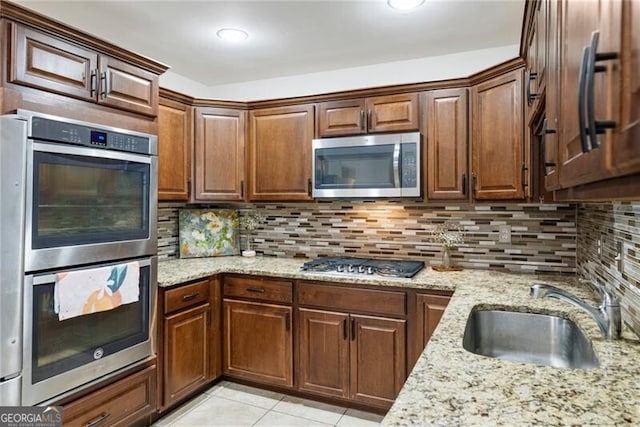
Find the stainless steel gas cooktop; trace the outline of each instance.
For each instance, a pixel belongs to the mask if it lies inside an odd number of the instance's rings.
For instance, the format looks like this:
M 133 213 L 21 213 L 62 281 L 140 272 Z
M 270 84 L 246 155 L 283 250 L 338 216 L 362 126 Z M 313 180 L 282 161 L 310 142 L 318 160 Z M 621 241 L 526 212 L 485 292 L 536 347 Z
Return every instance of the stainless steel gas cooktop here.
M 318 273 L 356 275 L 373 275 L 406 278 L 410 278 L 416 275 L 424 266 L 424 262 L 420 261 L 394 260 L 371 259 L 351 257 L 325 257 L 304 263 L 302 267 L 303 271 Z

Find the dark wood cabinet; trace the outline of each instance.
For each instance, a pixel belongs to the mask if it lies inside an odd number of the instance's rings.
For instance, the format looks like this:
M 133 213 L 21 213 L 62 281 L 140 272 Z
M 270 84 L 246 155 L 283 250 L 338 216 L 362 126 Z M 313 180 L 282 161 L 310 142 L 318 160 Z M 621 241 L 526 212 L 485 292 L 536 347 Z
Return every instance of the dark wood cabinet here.
M 158 114 L 158 199 L 162 201 L 167 200 L 173 200 L 188 201 L 190 196 L 191 155 L 193 140 L 193 128 L 192 107 L 169 99 L 160 98 Z
M 165 411 L 211 382 L 221 374 L 220 343 L 221 325 L 219 283 L 214 279 L 206 279 L 166 289 L 161 289 L 161 311 L 163 315 L 160 340 L 162 351 L 160 358 L 162 367 L 161 392 L 161 409 Z
M 255 201 L 267 201 L 290 200 L 304 201 L 311 200 L 311 142 L 314 136 L 314 105 L 299 105 L 295 106 L 252 110 L 249 114 L 249 143 L 248 156 L 249 184 L 248 199 Z
M 293 387 L 293 372 L 292 291 L 293 285 L 290 281 L 242 276 L 227 276 L 224 280 L 224 342 L 223 371 L 228 376 L 282 386 Z
M 197 107 L 195 111 L 195 143 L 194 166 L 195 188 L 194 199 L 201 201 L 242 201 L 245 197 L 245 132 L 246 112 L 241 110 L 205 107 Z
M 444 89 L 425 92 L 423 96 L 424 125 L 426 152 L 426 170 L 425 177 L 428 200 L 465 200 L 469 199 L 468 190 L 468 100 L 466 87 L 457 89 Z
M 355 99 L 334 101 L 322 102 L 318 104 L 318 132 L 320 137 L 324 137 L 365 134 L 367 130 L 366 110 L 365 99 L 360 98 Z
M 211 315 L 211 306 L 207 303 L 165 317 L 164 322 L 165 335 L 164 350 L 165 361 L 164 398 L 167 404 L 178 400 L 196 390 L 209 381 L 209 368 L 210 346 L 208 337 Z
M 320 137 L 355 135 L 367 133 L 413 131 L 419 130 L 419 105 L 417 92 L 402 94 L 334 101 L 320 102 L 318 109 L 318 133 Z
M 565 0 L 542 0 L 528 3 L 525 19 L 526 40 L 532 40 L 534 31 L 540 32 L 537 48 L 527 44 L 527 67 L 532 69 L 546 64 L 541 82 L 544 95 L 544 117 L 540 119 L 536 110 L 528 123 L 539 144 L 540 157 L 533 160 L 541 163 L 546 190 L 556 191 L 555 196 L 558 200 L 595 200 L 636 197 L 639 193 L 631 175 L 640 173 L 640 149 L 637 142 L 640 137 L 640 82 L 636 54 L 640 41 L 637 30 L 640 14 L 638 4 L 632 0 L 576 2 Z M 544 49 L 546 61 L 542 62 L 541 45 Z M 544 34 L 540 33 L 541 26 L 546 24 Z
M 351 367 L 350 371 L 351 375 L 350 389 L 352 399 L 358 402 L 383 407 L 390 407 L 401 389 L 406 378 L 406 321 L 402 319 L 394 319 L 357 315 L 351 315 L 351 343 L 350 350 Z
M 21 24 L 11 23 L 9 27 L 11 37 L 9 82 L 33 87 L 120 109 L 155 117 L 158 110 L 158 74 L 133 65 L 129 63 L 59 37 L 35 30 Z
M 593 31 L 601 29 L 606 22 L 607 2 L 596 1 L 578 2 L 564 0 L 561 4 L 561 41 L 562 45 L 560 61 L 560 115 L 561 119 L 559 144 L 560 184 L 564 188 L 608 178 L 609 174 L 604 165 L 604 152 L 600 149 L 595 149 L 586 129 L 587 127 L 585 110 L 579 108 L 579 98 L 584 100 L 586 80 L 581 75 L 590 59 L 584 56 L 586 46 L 590 45 Z M 594 76 L 593 91 L 597 100 L 595 114 L 599 117 L 604 117 L 607 100 L 605 83 L 608 78 L 609 70 Z M 600 49 L 605 49 L 610 45 L 611 37 L 607 31 L 600 31 Z M 597 144 L 603 143 L 602 136 L 599 135 Z
M 148 424 L 148 419 L 156 410 L 156 368 L 154 364 L 118 381 L 63 406 L 62 414 L 64 426 L 96 426 L 100 425 L 119 426 L 130 426 L 136 423 Z
M 472 157 L 473 191 L 475 200 L 517 200 L 524 199 L 527 167 L 524 162 L 524 132 L 522 84 L 522 69 L 517 69 L 478 84 L 472 88 Z
M 299 389 L 323 395 L 347 399 L 378 408 L 389 408 L 406 379 L 406 319 L 406 295 L 401 292 L 387 291 L 309 283 L 298 283 L 297 288 L 298 307 L 297 312 Z M 385 315 L 398 316 L 402 318 L 392 318 Z
M 300 308 L 298 312 L 299 362 L 300 370 L 299 389 L 330 396 L 350 398 L 350 364 L 349 315 L 345 313 Z
M 418 340 L 417 342 L 418 350 L 417 357 L 422 351 L 425 347 L 438 324 L 450 300 L 450 296 L 423 294 L 416 294 L 416 304 Z

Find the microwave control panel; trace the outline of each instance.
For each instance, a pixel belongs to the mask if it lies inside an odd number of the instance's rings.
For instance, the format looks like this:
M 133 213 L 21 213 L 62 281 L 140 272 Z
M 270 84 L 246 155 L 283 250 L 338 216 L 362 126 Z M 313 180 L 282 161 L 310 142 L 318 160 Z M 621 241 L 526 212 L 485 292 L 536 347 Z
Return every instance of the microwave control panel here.
M 416 148 L 416 144 L 401 144 L 401 172 L 402 188 L 410 188 L 417 187 L 418 172 L 417 161 L 418 163 Z

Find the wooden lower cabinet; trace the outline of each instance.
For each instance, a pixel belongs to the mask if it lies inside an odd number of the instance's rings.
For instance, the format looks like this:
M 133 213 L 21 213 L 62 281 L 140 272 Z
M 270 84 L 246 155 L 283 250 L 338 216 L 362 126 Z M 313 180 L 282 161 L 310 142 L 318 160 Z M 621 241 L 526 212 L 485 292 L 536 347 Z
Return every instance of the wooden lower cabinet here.
M 161 290 L 160 296 L 161 300 L 160 309 L 163 316 L 159 334 L 161 352 L 160 357 L 162 372 L 159 389 L 161 398 L 159 409 L 163 412 L 195 393 L 221 375 L 220 336 L 221 332 L 220 295 L 220 284 L 216 278 L 210 278 Z
M 365 404 L 380 407 L 390 407 L 401 388 L 406 377 L 406 321 L 402 320 L 310 309 L 300 308 L 298 312 L 299 330 L 299 370 L 300 374 L 299 389 L 325 395 L 350 399 Z
M 417 313 L 418 339 L 419 355 L 427 344 L 430 338 L 441 319 L 450 300 L 450 296 L 446 296 L 425 294 L 416 294 Z
M 224 345 L 223 368 L 224 373 L 229 376 L 283 386 L 293 387 L 293 355 L 291 321 L 292 308 L 288 306 L 224 299 Z
M 130 426 L 136 423 L 145 423 L 145 418 L 153 414 L 156 410 L 156 366 L 153 365 L 83 397 L 63 406 L 63 423 L 65 427 L 106 425 L 113 426 Z
M 164 389 L 165 403 L 175 402 L 194 391 L 209 381 L 209 368 L 210 346 L 208 337 L 211 314 L 211 305 L 207 303 L 177 313 L 165 318 L 165 339 L 164 346 L 165 366 Z

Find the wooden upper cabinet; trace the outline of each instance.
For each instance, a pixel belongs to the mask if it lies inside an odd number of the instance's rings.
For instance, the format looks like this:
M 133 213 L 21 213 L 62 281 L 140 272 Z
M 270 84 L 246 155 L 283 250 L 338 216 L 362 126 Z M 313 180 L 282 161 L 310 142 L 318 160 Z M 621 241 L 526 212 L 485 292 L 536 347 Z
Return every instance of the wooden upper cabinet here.
M 546 190 L 551 191 L 559 188 L 558 146 L 559 138 L 560 112 L 560 93 L 559 78 L 560 44 L 559 31 L 560 19 L 559 6 L 560 0 L 550 0 L 547 4 L 548 15 L 547 40 L 547 74 L 545 110 L 545 122 L 540 133 L 540 157 L 538 161 L 542 163 L 541 167 L 544 177 L 544 186 Z
M 152 72 L 70 41 L 17 23 L 9 23 L 10 33 L 10 66 L 8 82 L 29 86 L 96 103 L 149 116 L 156 116 L 158 109 L 159 78 L 157 73 Z
M 524 139 L 522 76 L 522 68 L 496 77 L 472 87 L 472 158 L 474 198 L 478 200 L 488 200 L 523 199 L 525 195 L 524 187 L 526 167 L 523 161 Z
M 611 76 L 608 82 L 611 86 L 611 101 L 612 109 L 608 116 L 598 116 L 598 120 L 612 119 L 616 123 L 616 127 L 608 132 L 612 133 L 612 141 L 607 147 L 607 166 L 613 175 L 622 175 L 640 171 L 640 5 L 638 1 L 627 0 L 607 3 L 610 9 L 612 37 L 610 51 L 619 53 L 619 59 L 615 62 L 610 61 L 609 69 Z
M 158 200 L 189 200 L 189 189 L 191 169 L 191 150 L 193 138 L 192 107 L 167 99 L 161 98 L 158 113 Z
M 11 51 L 9 81 L 50 91 L 86 100 L 96 100 L 96 84 L 98 61 L 98 54 L 88 49 L 75 45 L 63 40 L 18 24 L 11 23 L 9 27 L 11 32 Z
M 595 73 L 592 86 L 587 84 L 586 74 L 589 58 L 585 56 L 585 47 L 591 44 L 593 31 L 600 30 L 598 52 L 607 51 L 612 42 L 611 29 L 607 22 L 608 2 L 600 1 L 576 1 L 563 0 L 561 4 L 561 40 L 562 44 L 560 64 L 560 134 L 559 141 L 560 185 L 565 188 L 605 179 L 610 176 L 605 166 L 603 149 L 597 148 L 602 144 L 610 145 L 611 132 L 598 136 L 593 142 L 589 135 L 586 107 L 587 89 L 593 91 L 594 111 L 597 118 L 606 118 L 607 108 L 611 101 L 606 87 L 607 81 L 611 82 L 611 71 L 608 67 L 605 72 Z M 579 108 L 580 100 L 584 100 L 583 109 Z
M 204 201 L 244 201 L 245 193 L 244 187 L 245 179 L 245 135 L 246 111 L 231 109 L 202 107 L 195 109 L 195 145 L 194 166 L 195 188 L 194 199 Z
M 427 169 L 424 175 L 426 180 L 427 200 L 463 200 L 468 199 L 467 183 L 468 171 L 468 97 L 466 88 L 437 90 L 426 92 L 423 97 L 423 107 L 425 122 L 423 129 L 425 130 Z
M 102 104 L 147 115 L 153 116 L 157 115 L 158 103 L 159 81 L 158 75 L 134 66 L 120 60 L 103 55 L 99 55 L 99 86 L 98 102 Z
M 365 100 L 361 98 L 357 99 L 322 102 L 318 104 L 318 131 L 320 137 L 325 137 L 362 134 L 366 133 Z
M 387 132 L 414 131 L 419 129 L 419 105 L 417 93 L 401 94 L 366 98 L 366 103 L 368 118 L 368 132 Z
M 281 200 L 311 200 L 311 145 L 314 134 L 314 105 L 298 105 L 297 106 L 251 110 L 249 114 L 249 146 L 248 155 L 249 185 L 249 199 L 254 201 Z
M 547 57 L 548 21 L 549 17 L 548 12 L 549 7 L 552 0 L 540 0 L 537 6 L 536 17 L 536 46 L 535 72 L 536 74 L 536 89 L 539 98 L 545 90 L 546 85 Z
M 368 133 L 414 131 L 419 129 L 419 102 L 417 93 L 403 94 L 335 101 L 321 102 L 318 107 L 318 133 L 320 137 L 355 135 Z

